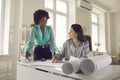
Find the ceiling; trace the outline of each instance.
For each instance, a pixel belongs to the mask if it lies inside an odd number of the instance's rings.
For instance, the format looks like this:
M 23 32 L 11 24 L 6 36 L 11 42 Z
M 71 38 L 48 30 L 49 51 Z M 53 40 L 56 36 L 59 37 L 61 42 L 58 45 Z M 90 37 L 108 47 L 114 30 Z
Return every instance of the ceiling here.
M 109 10 L 112 12 L 120 12 L 120 0 L 95 0 L 102 4 L 111 9 Z

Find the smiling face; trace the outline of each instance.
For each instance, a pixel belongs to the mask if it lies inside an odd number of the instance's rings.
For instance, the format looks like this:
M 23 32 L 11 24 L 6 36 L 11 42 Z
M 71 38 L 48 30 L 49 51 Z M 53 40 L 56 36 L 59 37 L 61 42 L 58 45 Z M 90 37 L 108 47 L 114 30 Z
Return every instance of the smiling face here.
M 79 36 L 78 35 L 71 27 L 70 30 L 69 35 L 70 39 L 75 39 Z
M 39 25 L 43 27 L 45 27 L 47 23 L 47 19 L 48 21 L 47 17 L 43 17 L 39 22 Z

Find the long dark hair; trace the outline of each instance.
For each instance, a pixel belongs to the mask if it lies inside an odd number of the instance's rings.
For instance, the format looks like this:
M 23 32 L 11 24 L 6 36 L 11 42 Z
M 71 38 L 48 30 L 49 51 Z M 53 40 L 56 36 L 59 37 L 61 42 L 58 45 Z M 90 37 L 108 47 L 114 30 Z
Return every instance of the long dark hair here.
M 78 40 L 81 42 L 86 42 L 86 40 L 84 38 L 83 30 L 81 25 L 77 24 L 72 24 L 71 27 L 78 35 Z

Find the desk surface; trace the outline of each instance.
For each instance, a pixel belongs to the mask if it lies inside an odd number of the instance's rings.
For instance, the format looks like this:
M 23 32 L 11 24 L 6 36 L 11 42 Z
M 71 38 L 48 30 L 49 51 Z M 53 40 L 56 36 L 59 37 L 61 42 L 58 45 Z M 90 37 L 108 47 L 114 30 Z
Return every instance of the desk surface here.
M 76 74 L 66 75 L 62 72 L 61 68 L 63 63 L 51 63 L 51 60 L 46 61 L 42 62 L 40 61 L 28 63 L 22 62 L 18 62 L 18 66 L 19 65 L 33 69 L 37 70 L 41 70 L 39 71 L 43 70 L 45 72 L 54 73 L 56 75 L 60 75 L 58 76 L 62 75 L 64 78 L 65 76 L 75 78 L 79 80 L 120 80 L 120 66 L 118 65 L 110 65 L 100 71 L 94 73 L 90 75 L 86 75 L 82 73 Z

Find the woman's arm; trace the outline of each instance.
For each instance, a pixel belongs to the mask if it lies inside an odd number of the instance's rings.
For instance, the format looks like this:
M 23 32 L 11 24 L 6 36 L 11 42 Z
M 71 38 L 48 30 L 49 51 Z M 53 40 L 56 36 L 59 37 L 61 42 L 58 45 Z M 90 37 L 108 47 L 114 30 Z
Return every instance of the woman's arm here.
M 28 41 L 26 45 L 25 52 L 27 53 L 31 53 L 32 49 L 33 49 L 35 36 L 35 30 L 33 26 L 30 32 Z
M 65 53 L 67 49 L 66 46 L 67 46 L 66 43 L 66 41 L 63 45 L 62 49 L 57 55 L 56 53 L 56 58 L 57 60 L 61 60 L 65 57 Z
M 52 53 L 52 55 L 56 55 L 55 54 L 57 50 L 56 44 L 55 41 L 54 35 L 52 27 L 50 27 L 50 49 Z
M 87 55 L 89 52 L 89 42 L 88 41 L 84 43 L 82 51 L 82 56 L 80 57 L 87 57 Z

